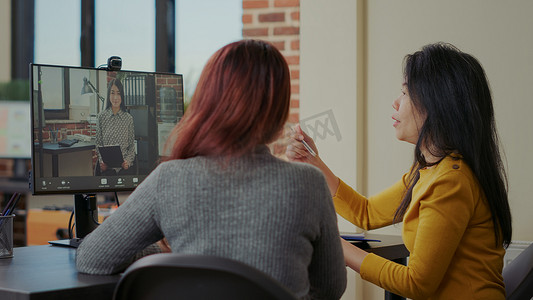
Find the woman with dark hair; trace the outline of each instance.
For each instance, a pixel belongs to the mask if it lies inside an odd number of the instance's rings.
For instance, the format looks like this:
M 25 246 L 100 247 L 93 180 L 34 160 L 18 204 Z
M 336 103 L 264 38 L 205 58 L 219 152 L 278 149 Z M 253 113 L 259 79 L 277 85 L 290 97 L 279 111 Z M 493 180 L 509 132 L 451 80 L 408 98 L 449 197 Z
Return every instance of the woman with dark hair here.
M 134 133 L 134 125 L 132 116 L 126 111 L 126 107 L 124 103 L 124 89 L 122 83 L 117 79 L 113 79 L 108 82 L 106 109 L 98 115 L 98 124 L 96 132 L 96 150 L 99 165 L 100 175 L 104 176 L 133 174 L 132 167 L 135 158 Z M 122 154 L 123 160 L 119 167 L 111 167 L 106 164 L 102 158 L 99 147 L 117 145 L 119 145 Z
M 505 291 L 502 276 L 503 258 L 512 236 L 511 217 L 508 201 L 506 178 L 499 151 L 490 89 L 483 68 L 474 57 L 461 51 L 449 44 L 438 43 L 425 46 L 421 50 L 405 57 L 403 92 L 393 103 L 394 112 L 392 116 L 397 139 L 415 144 L 414 160 L 411 170 L 396 184 L 376 196 L 365 198 L 336 177 L 320 158 L 310 155 L 302 145 L 301 140 L 305 140 L 317 151 L 313 141 L 298 128 L 287 151 L 287 156 L 293 160 L 307 162 L 319 167 L 325 175 L 338 213 L 357 226 L 367 230 L 403 222 L 402 234 L 404 242 L 410 253 L 409 265 L 403 266 L 364 251 L 342 240 L 346 264 L 361 274 L 362 278 L 396 294 L 415 299 L 505 299 Z
M 346 271 L 333 203 L 324 177 L 319 170 L 309 165 L 286 162 L 273 156 L 266 145 L 276 139 L 282 132 L 289 113 L 290 93 L 290 78 L 288 66 L 280 52 L 269 43 L 253 40 L 242 40 L 223 47 L 211 57 L 204 68 L 189 107 L 167 141 L 171 153 L 167 160 L 159 165 L 136 189 L 122 206 L 85 238 L 77 251 L 77 266 L 79 271 L 94 274 L 110 274 L 122 271 L 140 250 L 160 252 L 160 247 L 145 248 L 165 237 L 172 252 L 214 255 L 241 261 L 268 274 L 285 286 L 298 298 L 337 299 L 343 294 L 346 283 Z

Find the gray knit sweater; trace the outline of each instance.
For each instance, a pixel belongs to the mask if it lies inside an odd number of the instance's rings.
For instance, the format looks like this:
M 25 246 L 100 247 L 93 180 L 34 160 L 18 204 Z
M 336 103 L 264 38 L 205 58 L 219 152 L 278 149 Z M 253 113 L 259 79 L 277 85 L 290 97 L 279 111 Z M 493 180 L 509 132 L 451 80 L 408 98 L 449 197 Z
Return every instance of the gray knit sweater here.
M 325 179 L 319 170 L 309 165 L 285 162 L 272 156 L 266 146 L 260 146 L 254 152 L 226 163 L 221 159 L 201 157 L 169 161 L 161 164 L 144 180 L 121 206 L 94 231 L 86 237 L 77 250 L 76 266 L 80 272 L 95 274 L 109 274 L 121 272 L 130 264 L 137 253 L 165 236 L 168 240 L 173 252 L 212 255 L 230 258 L 246 263 L 270 275 L 283 284 L 299 298 L 338 299 L 344 292 L 346 285 L 346 271 L 333 204 Z

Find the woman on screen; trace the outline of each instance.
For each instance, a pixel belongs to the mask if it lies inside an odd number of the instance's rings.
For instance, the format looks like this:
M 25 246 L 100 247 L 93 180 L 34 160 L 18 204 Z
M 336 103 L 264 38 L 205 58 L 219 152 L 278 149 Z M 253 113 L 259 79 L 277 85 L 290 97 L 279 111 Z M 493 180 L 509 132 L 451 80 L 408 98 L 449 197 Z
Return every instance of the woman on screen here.
M 117 79 L 112 79 L 108 84 L 106 107 L 107 108 L 98 115 L 98 124 L 96 134 L 96 150 L 98 158 L 98 163 L 96 175 L 106 176 L 134 174 L 132 166 L 135 158 L 134 133 L 134 125 L 132 116 L 126 111 L 126 107 L 124 103 L 124 89 L 122 83 Z M 113 148 L 108 146 L 116 146 L 117 144 L 120 148 L 120 153 L 122 156 L 122 161 L 115 161 L 107 159 L 101 152 L 106 151 L 112 153 Z
M 289 289 L 297 298 L 338 299 L 343 294 L 346 284 L 346 272 L 333 203 L 324 177 L 316 167 L 284 161 L 273 156 L 266 144 L 275 141 L 282 133 L 289 114 L 290 94 L 290 75 L 287 63 L 279 51 L 266 41 L 242 40 L 223 47 L 210 58 L 203 70 L 190 105 L 183 118 L 169 137 L 170 157 L 153 171 L 118 209 L 84 240 L 77 251 L 77 267 L 79 271 L 94 274 L 109 274 L 122 272 L 141 250 L 160 252 L 161 248 L 148 246 L 166 237 L 172 252 L 219 256 L 243 262 L 268 274 Z

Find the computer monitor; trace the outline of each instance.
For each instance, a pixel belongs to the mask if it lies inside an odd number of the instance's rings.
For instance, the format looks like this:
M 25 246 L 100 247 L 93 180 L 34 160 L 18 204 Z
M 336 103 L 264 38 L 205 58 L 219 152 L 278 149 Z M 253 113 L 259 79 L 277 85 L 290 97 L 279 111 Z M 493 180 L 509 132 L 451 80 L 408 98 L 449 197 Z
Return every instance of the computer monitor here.
M 100 69 L 38 64 L 31 64 L 30 74 L 32 137 L 32 174 L 30 183 L 33 194 L 78 194 L 94 194 L 102 192 L 131 191 L 137 187 L 158 164 L 163 155 L 163 146 L 170 132 L 184 114 L 182 74 L 132 71 L 112 71 Z
M 0 158 L 7 158 L 12 159 L 13 163 L 12 167 L 6 175 L 12 180 L 20 180 L 27 181 L 28 177 L 28 168 L 27 163 L 31 156 L 31 141 L 29 137 L 31 132 L 30 117 L 30 105 L 28 100 L 19 100 L 15 101 L 5 100 L 0 100 Z
M 30 125 L 30 105 L 29 101 L 14 101 L 0 100 L 0 158 L 14 158 L 29 159 L 31 156 L 31 152 Z
M 86 68 L 33 64 L 31 68 L 32 140 L 32 190 L 34 194 L 81 193 L 94 193 L 112 191 L 132 191 L 157 166 L 163 154 L 163 146 L 169 133 L 183 115 L 183 84 L 182 75 L 162 73 L 130 71 L 110 71 L 91 68 Z M 128 164 L 127 169 L 121 167 L 122 162 L 102 170 L 103 154 L 106 154 L 118 145 L 120 149 L 119 153 Z M 113 85 L 121 98 L 119 111 L 113 114 L 111 101 L 107 97 L 116 91 L 107 89 L 110 82 L 117 83 Z

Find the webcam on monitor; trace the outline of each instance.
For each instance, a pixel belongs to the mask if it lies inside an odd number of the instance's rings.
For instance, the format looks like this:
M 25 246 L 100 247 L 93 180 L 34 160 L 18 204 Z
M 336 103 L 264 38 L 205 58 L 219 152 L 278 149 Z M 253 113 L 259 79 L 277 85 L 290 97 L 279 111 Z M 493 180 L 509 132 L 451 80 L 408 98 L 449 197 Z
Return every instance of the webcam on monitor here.
M 116 56 L 112 56 L 108 59 L 107 64 L 107 70 L 113 71 L 117 71 L 121 70 L 122 66 L 122 60 L 120 57 Z

